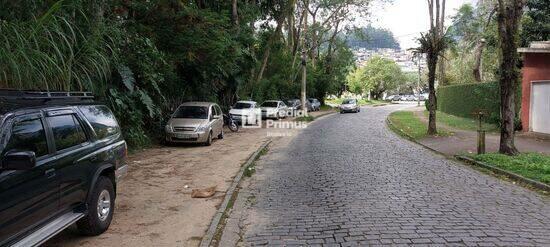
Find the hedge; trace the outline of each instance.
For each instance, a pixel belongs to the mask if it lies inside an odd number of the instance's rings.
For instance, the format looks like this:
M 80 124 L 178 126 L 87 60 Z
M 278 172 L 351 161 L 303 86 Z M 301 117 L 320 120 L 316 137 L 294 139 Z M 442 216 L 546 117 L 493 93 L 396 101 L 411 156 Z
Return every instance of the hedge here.
M 441 86 L 437 88 L 437 104 L 438 110 L 449 114 L 462 117 L 473 118 L 472 114 L 474 111 L 483 110 L 488 113 L 487 122 L 495 123 L 499 123 L 500 119 L 500 111 L 499 107 L 500 100 L 498 83 L 494 82 L 488 82 L 486 83 L 460 84 L 447 86 Z

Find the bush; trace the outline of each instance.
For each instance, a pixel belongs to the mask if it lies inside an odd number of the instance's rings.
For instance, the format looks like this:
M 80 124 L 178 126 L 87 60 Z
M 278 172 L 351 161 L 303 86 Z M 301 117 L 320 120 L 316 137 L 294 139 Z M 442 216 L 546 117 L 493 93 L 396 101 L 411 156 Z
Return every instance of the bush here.
M 487 83 L 460 84 L 454 85 L 437 87 L 437 104 L 438 110 L 452 115 L 469 118 L 473 118 L 472 112 L 482 110 L 487 113 L 486 121 L 492 123 L 500 123 L 500 104 L 499 87 L 498 83 L 492 82 Z

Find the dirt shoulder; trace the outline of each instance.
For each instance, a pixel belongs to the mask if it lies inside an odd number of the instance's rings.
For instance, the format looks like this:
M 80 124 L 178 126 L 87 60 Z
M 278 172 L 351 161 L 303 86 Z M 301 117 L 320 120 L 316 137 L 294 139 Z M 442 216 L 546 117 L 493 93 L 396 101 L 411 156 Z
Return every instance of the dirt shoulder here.
M 222 202 L 224 194 L 240 167 L 253 152 L 257 150 L 268 137 L 265 129 L 246 129 L 236 133 L 226 132 L 224 140 L 216 140 L 211 147 L 197 146 L 189 146 L 157 147 L 143 150 L 134 154 L 129 157 L 129 174 L 119 186 L 114 218 L 109 230 L 105 233 L 96 237 L 85 237 L 78 235 L 73 226 L 46 243 L 47 246 L 197 246 L 208 227 L 218 207 Z M 204 188 L 217 185 L 216 193 L 213 197 L 204 199 L 191 198 L 191 190 L 197 188 Z
M 241 129 L 238 133 L 233 133 L 226 129 L 224 139 L 214 141 L 213 146 L 186 145 L 166 147 L 160 146 L 143 150 L 129 156 L 129 175 L 119 184 L 114 217 L 113 221 L 108 231 L 97 237 L 85 237 L 78 234 L 74 225 L 46 243 L 44 246 L 198 246 L 208 228 L 230 185 L 243 163 L 267 140 L 285 138 L 291 139 L 301 130 L 275 129 L 266 129 L 264 124 L 264 128 L 254 129 Z M 212 187 L 217 186 L 214 197 L 203 199 L 191 198 L 191 189 Z M 314 116 L 325 115 L 328 111 L 321 111 L 310 114 Z M 291 118 L 283 121 L 292 121 Z

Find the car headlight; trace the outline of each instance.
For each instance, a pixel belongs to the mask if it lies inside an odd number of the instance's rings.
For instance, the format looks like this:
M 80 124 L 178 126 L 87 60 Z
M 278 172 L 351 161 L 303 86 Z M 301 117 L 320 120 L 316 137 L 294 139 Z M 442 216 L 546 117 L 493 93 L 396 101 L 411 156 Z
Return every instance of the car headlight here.
M 208 126 L 206 125 L 204 126 L 200 126 L 195 130 L 198 132 L 206 132 L 208 130 Z

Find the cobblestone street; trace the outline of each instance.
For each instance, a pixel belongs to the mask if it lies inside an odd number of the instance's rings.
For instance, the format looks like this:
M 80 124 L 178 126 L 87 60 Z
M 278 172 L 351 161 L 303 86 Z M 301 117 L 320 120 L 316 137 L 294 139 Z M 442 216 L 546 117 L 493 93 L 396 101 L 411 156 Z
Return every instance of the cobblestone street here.
M 458 162 L 449 160 L 395 135 L 384 125 L 387 115 L 401 106 L 393 106 L 363 108 L 359 114 L 334 114 L 315 121 L 286 145 L 272 145 L 267 155 L 257 162 L 257 171 L 242 189 L 221 241 L 222 245 L 235 245 L 230 240 L 232 221 L 237 222 L 241 245 L 325 245 L 330 246 L 419 244 L 426 245 L 511 246 L 550 246 L 550 198 L 475 170 Z

